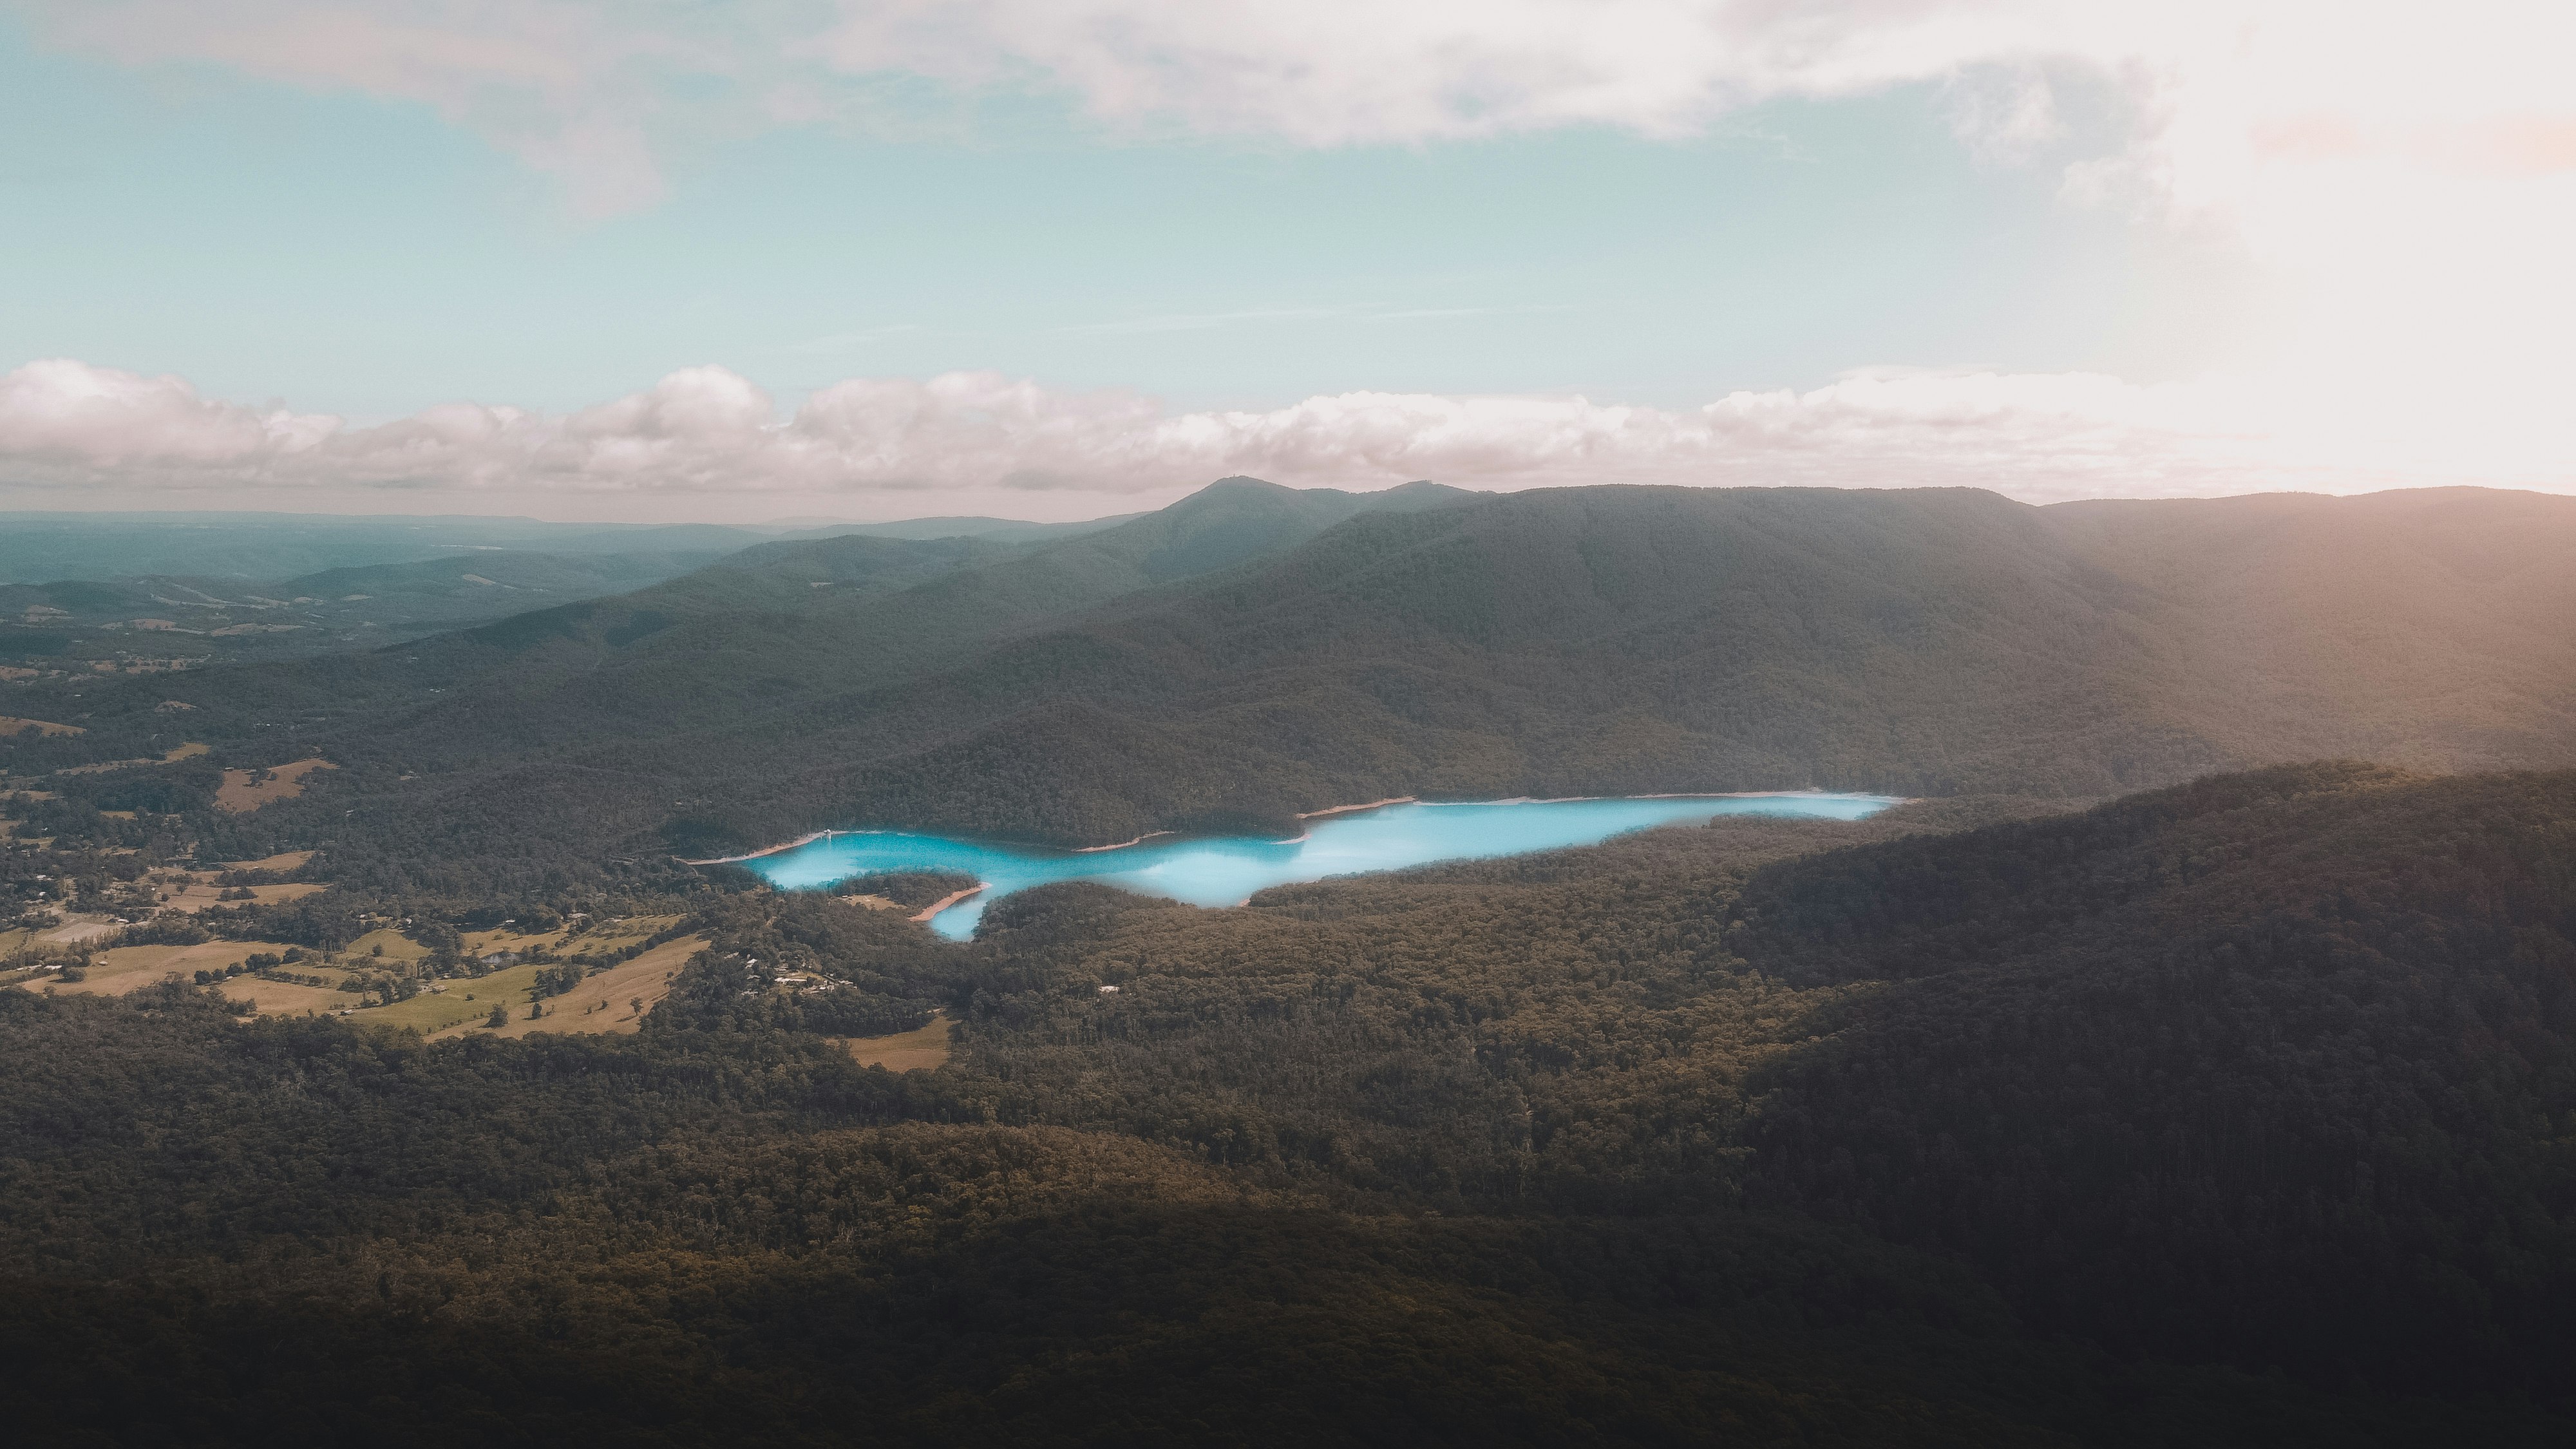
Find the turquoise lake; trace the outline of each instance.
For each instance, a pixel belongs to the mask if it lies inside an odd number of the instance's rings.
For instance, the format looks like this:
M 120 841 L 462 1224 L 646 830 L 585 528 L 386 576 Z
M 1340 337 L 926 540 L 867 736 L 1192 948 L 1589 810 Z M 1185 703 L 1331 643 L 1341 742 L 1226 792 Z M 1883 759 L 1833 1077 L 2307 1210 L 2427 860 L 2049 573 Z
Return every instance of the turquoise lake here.
M 935 916 L 931 929 L 949 939 L 969 939 L 989 902 L 1030 886 L 1081 878 L 1201 906 L 1231 906 L 1270 886 L 1447 861 L 1488 858 L 1592 844 L 1622 833 L 1662 825 L 1700 823 L 1721 815 L 1758 815 L 1848 820 L 1866 817 L 1900 801 L 1890 796 L 1799 792 L 1751 795 L 1388 805 L 1310 820 L 1306 835 L 1290 840 L 1226 837 L 1162 838 L 1105 850 L 1063 851 L 902 832 L 839 832 L 777 853 L 740 862 L 782 889 L 820 888 L 863 874 L 939 870 L 972 873 L 987 889 Z

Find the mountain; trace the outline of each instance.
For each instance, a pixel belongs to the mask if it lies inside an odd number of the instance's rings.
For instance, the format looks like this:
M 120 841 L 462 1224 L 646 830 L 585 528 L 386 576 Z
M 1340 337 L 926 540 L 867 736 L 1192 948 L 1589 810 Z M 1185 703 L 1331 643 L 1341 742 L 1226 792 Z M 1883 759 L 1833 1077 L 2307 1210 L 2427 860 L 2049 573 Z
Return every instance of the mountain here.
M 2031 507 L 1973 490 L 1585 488 L 1484 496 L 1425 485 L 1361 496 L 1228 479 L 1169 508 L 1093 534 L 1031 545 L 851 537 L 767 543 L 665 584 L 391 651 L 84 699 L 97 751 L 169 696 L 194 705 L 201 734 L 245 738 L 286 725 L 348 766 L 340 810 L 506 818 L 495 797 L 545 803 L 477 853 L 588 857 L 755 846 L 823 826 L 905 824 L 1070 844 L 1126 839 L 1152 829 L 1281 822 L 1296 811 L 1395 794 L 1471 797 L 1803 787 L 2089 798 L 2269 762 L 2347 755 L 2435 771 L 2576 763 L 2576 599 L 2576 500 L 2483 491 Z
M 1359 515 L 1311 541 L 1169 589 L 1132 588 L 1075 619 L 990 640 L 980 655 L 798 718 L 800 737 L 845 741 L 850 759 L 735 792 L 747 809 L 798 810 L 798 827 L 880 820 L 1077 842 L 1128 838 L 1149 829 L 1250 820 L 1392 794 L 1484 797 L 1818 786 L 1924 795 L 1996 790 L 2086 797 L 2269 761 L 2352 754 L 2430 769 L 2576 762 L 2576 643 L 2549 621 L 2576 616 L 2576 508 L 2564 500 L 2470 493 L 2276 501 L 2253 531 L 2226 505 L 2041 510 L 1968 491 L 1585 489 L 1521 494 L 1429 511 Z
M 777 538 L 815 538 L 851 534 L 920 539 L 969 536 L 1013 544 L 1069 537 L 1115 525 L 1135 515 L 1058 524 L 979 518 L 935 518 L 864 524 L 790 519 L 761 525 L 573 523 L 502 517 L 161 512 L 114 513 L 0 512 L 0 585 L 103 581 L 157 575 L 225 580 L 274 580 L 335 569 L 402 563 L 500 550 L 543 554 L 718 555 Z
M 781 520 L 774 526 L 907 539 L 930 539 L 948 537 L 971 537 L 999 543 L 1028 543 L 1098 532 L 1143 515 L 1127 514 L 1073 522 L 1045 523 L 971 516 L 926 518 L 864 524 L 843 524 L 822 520 Z

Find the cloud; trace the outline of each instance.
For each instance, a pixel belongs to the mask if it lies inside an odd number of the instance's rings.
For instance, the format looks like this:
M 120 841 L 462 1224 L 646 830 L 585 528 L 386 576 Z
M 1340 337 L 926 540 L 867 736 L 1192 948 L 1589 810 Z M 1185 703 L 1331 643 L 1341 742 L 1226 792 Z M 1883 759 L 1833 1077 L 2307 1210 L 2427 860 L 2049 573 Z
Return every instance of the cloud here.
M 2104 160 L 2195 205 L 2241 197 L 2253 171 L 2368 153 L 2436 169 L 2528 174 L 2576 167 L 2576 103 L 2559 75 L 2576 23 L 2564 7 L 2509 0 L 2352 4 L 2345 0 L 1383 0 L 750 0 L 712 6 L 685 0 L 253 0 L 13 0 L 54 43 L 134 64 L 205 63 L 288 84 L 422 103 L 560 177 L 594 210 L 649 203 L 665 186 L 655 154 L 675 133 L 888 116 L 890 94 L 1051 93 L 1108 127 L 1270 138 L 1298 145 L 1415 144 L 1571 126 L 1608 126 L 1665 138 L 1693 133 L 1731 112 L 1778 97 L 1844 97 L 1922 81 L 1952 85 L 1963 132 L 1994 155 L 2033 155 L 2058 129 L 2052 89 L 2072 77 L 2127 92 L 2138 120 L 2128 151 Z
M 173 376 L 149 377 L 58 359 L 31 362 L 0 378 L 0 456 L 35 469 L 134 469 L 142 476 L 178 476 L 199 468 L 222 468 L 244 458 L 289 456 L 312 448 L 338 431 L 342 420 L 332 416 L 266 412 L 203 399 L 186 380 Z
M 1565 396 L 1473 397 L 1362 392 L 1312 397 L 1278 409 L 1174 412 L 1133 391 L 1065 392 L 987 372 L 846 380 L 817 391 L 784 417 L 766 391 L 723 367 L 684 368 L 643 391 L 558 417 L 514 407 L 451 403 L 378 426 L 205 400 L 181 378 L 154 378 L 60 359 L 30 363 L 0 378 L 0 479 L 61 506 L 129 505 L 191 491 L 338 507 L 373 496 L 463 510 L 579 498 L 659 516 L 745 517 L 819 499 L 853 515 L 896 516 L 980 509 L 1065 515 L 1138 506 L 1238 472 L 1294 484 L 1374 488 L 1422 477 L 1483 489 L 1602 483 L 1987 487 L 2037 502 L 2077 497 L 2207 495 L 2289 486 L 2339 491 L 2414 483 L 2482 482 L 2576 490 L 2576 467 L 2545 451 L 2462 462 L 2453 449 L 2408 446 L 2401 426 L 2356 435 L 2331 416 L 2312 427 L 2277 425 L 2298 415 L 2259 390 L 2205 384 L 2152 388 L 2092 374 L 1858 372 L 1815 390 L 1740 391 L 1695 408 L 1653 409 Z
M 2017 4 L 1929 4 L 1866 0 L 1837 3 L 1686 3 L 1680 0 L 1434 0 L 1391 6 L 1369 0 L 1254 0 L 1219 6 L 1156 0 L 897 0 L 841 5 L 839 19 L 810 42 L 811 52 L 842 73 L 908 72 L 966 86 L 1020 85 L 1061 89 L 1095 117 L 1112 122 L 1177 124 L 1200 134 L 1253 134 L 1314 146 L 1447 140 L 1577 124 L 1618 126 L 1649 135 L 1679 136 L 1740 105 L 1784 94 L 1841 94 L 1934 74 L 2017 45 Z

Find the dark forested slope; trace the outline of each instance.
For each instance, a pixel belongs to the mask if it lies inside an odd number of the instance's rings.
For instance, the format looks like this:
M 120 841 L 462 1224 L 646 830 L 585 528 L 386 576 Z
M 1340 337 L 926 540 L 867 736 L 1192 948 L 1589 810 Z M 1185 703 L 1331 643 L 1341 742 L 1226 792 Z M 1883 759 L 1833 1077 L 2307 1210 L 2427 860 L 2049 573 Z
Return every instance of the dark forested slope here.
M 1861 982 L 1808 1023 L 1820 1039 L 1756 1074 L 1756 1196 L 1964 1254 L 2041 1321 L 2132 1347 L 2403 1383 L 2547 1382 L 2570 1353 L 2565 1305 L 2576 1292 L 2576 777 L 2565 773 L 2426 779 L 2355 767 L 2304 767 L 2202 782 L 2076 816 L 1804 859 L 1755 876 L 1731 911 L 1728 948 L 1771 977 L 1806 988 Z
M 1658 834 L 1545 863 L 1500 862 L 1264 893 L 1249 912 L 1204 912 L 1037 892 L 995 906 L 992 948 L 1011 969 L 989 977 L 969 1054 L 1030 1119 L 1190 1140 L 1216 1159 L 1446 1201 L 1630 1213 L 1725 1201 L 1841 1222 L 1968 1262 L 2035 1326 L 2138 1353 L 2389 1388 L 2552 1392 L 2575 1345 L 2562 1307 L 2576 1291 L 2576 773 L 2434 778 L 2341 764 L 2217 778 L 2074 815 L 1809 853 L 1758 823 Z M 1882 837 L 1908 827 L 1902 813 L 1840 831 Z
M 177 986 L 117 1001 L 0 995 L 0 1219 L 13 1423 L 192 1441 L 594 1437 L 652 1442 L 1172 1442 L 2401 1444 L 2565 1442 L 2576 1216 L 2576 773 L 2427 778 L 2362 766 L 2306 766 L 2204 781 L 2081 813 L 1954 831 L 2011 803 L 1927 802 L 1847 825 L 1733 819 L 1570 852 L 1267 891 L 1248 908 L 1204 912 L 1074 884 L 1014 895 L 970 947 L 822 896 L 702 899 L 696 924 L 713 942 L 634 1038 L 419 1043 L 327 1021 L 241 1024 Z M 962 1023 L 949 1067 L 903 1078 L 852 1067 L 829 1036 L 906 1024 L 934 1004 Z

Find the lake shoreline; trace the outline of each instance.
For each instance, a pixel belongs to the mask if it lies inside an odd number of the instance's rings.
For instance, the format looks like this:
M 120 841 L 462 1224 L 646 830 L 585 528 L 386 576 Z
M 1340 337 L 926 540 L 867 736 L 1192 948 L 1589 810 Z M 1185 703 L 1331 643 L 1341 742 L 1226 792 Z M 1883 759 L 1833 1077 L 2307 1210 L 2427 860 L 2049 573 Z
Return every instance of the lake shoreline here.
M 943 911 L 987 890 L 990 883 L 979 881 L 976 885 L 957 891 L 910 916 L 909 921 L 925 925 Z
M 1236 905 L 1272 886 L 1406 869 L 1421 865 L 1589 846 L 1631 831 L 1704 824 L 1714 818 L 1747 815 L 1849 820 L 1874 815 L 1901 802 L 1899 797 L 1852 792 L 1774 791 L 1460 802 L 1376 801 L 1315 814 L 1295 841 L 1240 835 L 1191 838 L 1164 831 L 1120 846 L 1079 849 L 1032 847 L 907 831 L 818 832 L 804 852 L 771 852 L 745 866 L 779 889 L 829 889 L 853 877 L 882 872 L 948 872 L 975 885 L 907 915 L 948 940 L 969 940 L 988 905 L 1031 887 L 1080 878 L 1204 908 Z
M 1873 799 L 1886 802 L 1885 809 L 1914 802 L 1917 797 L 1894 797 L 1863 791 L 1828 791 L 1811 789 L 1716 792 L 1667 792 L 1630 795 L 1600 795 L 1557 797 L 1514 797 L 1469 801 L 1425 801 L 1416 796 L 1394 797 L 1297 813 L 1292 818 L 1304 822 L 1406 804 L 1422 804 L 1430 807 L 1563 804 L 1624 800 L 1746 799 L 1779 798 Z M 834 835 L 931 834 L 928 830 L 835 828 L 814 831 L 792 840 L 739 855 L 700 860 L 672 856 L 676 862 L 694 867 L 744 863 L 799 849 Z M 994 839 L 982 843 L 1012 849 L 1090 854 L 1129 849 L 1155 839 L 1178 836 L 1179 832 L 1160 829 L 1117 844 L 1068 847 Z M 1311 838 L 1305 833 L 1276 843 L 1294 844 Z

